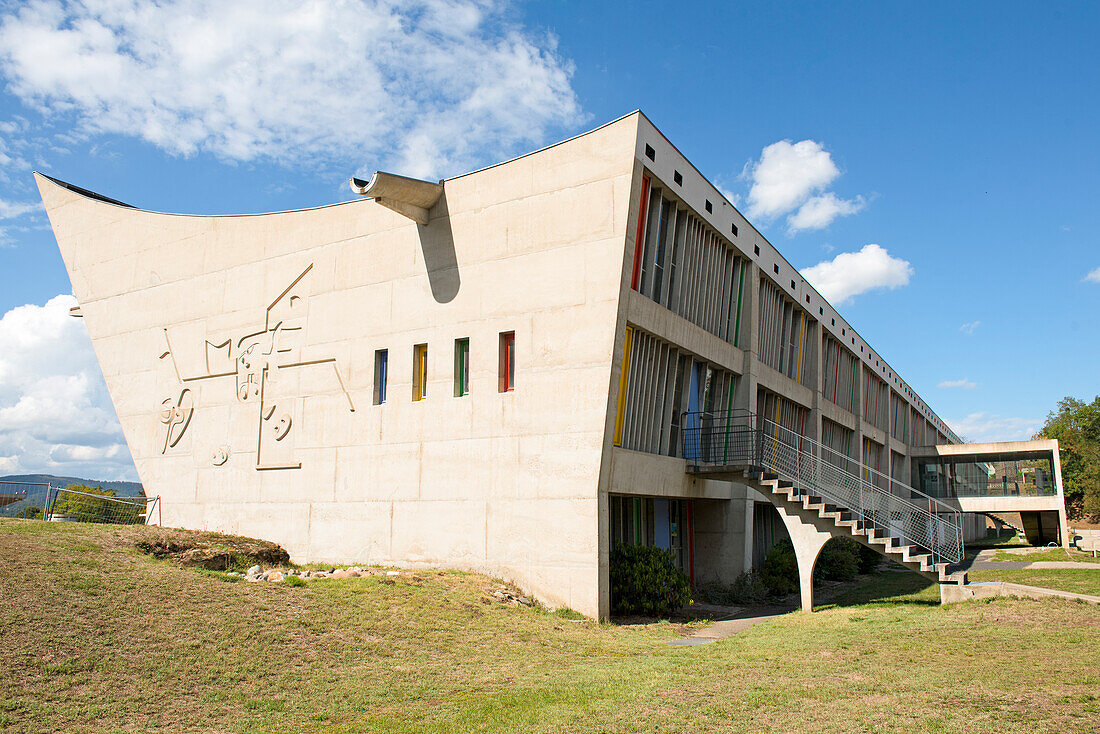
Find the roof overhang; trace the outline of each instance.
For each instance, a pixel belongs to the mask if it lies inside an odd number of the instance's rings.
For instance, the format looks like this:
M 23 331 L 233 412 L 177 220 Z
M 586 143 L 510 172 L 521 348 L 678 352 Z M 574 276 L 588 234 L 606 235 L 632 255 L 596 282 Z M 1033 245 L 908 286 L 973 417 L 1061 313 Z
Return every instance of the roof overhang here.
M 1050 458 L 1052 454 L 1058 452 L 1058 440 L 1032 440 L 1028 441 L 978 443 L 974 444 L 948 444 L 913 449 L 913 458 L 929 458 L 936 457 L 955 462 L 990 462 Z

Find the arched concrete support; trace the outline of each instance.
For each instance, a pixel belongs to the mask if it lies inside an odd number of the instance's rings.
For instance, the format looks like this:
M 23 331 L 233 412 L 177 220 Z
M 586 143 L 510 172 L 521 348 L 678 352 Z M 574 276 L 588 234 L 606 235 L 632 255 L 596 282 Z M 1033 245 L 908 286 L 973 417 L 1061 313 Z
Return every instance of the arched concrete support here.
M 796 557 L 799 574 L 802 610 L 810 613 L 813 609 L 813 569 L 821 550 L 828 541 L 834 537 L 831 533 L 819 530 L 815 526 L 804 521 L 796 514 L 792 514 L 782 507 L 776 506 L 792 541 Z

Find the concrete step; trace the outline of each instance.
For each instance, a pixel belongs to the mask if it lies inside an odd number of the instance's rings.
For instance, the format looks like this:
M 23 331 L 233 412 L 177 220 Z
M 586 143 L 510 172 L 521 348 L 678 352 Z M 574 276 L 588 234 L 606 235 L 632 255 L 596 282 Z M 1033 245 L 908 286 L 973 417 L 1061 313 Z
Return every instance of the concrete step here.
M 949 574 L 940 575 L 940 583 L 943 583 L 957 585 L 966 585 L 968 582 L 968 575 L 965 571 L 960 571 Z
M 920 563 L 922 570 L 928 571 L 932 571 L 934 570 L 931 563 L 932 554 L 923 553 L 919 553 L 909 557 L 909 561 Z
M 830 501 L 808 489 L 796 486 L 794 482 L 774 475 L 765 474 L 755 479 L 755 483 L 763 492 L 772 494 L 780 504 L 789 504 L 815 514 L 842 534 L 858 539 L 883 555 L 932 580 L 942 584 L 965 584 L 967 580 L 965 572 L 947 573 L 947 563 L 931 564 L 932 556 L 913 545 L 900 545 L 901 539 L 887 534 L 885 529 L 870 526 L 848 508 Z
M 910 562 L 913 560 L 910 556 L 910 552 L 914 550 L 915 546 L 907 545 L 899 545 L 891 547 L 891 552 L 901 554 L 903 558 L 906 562 Z

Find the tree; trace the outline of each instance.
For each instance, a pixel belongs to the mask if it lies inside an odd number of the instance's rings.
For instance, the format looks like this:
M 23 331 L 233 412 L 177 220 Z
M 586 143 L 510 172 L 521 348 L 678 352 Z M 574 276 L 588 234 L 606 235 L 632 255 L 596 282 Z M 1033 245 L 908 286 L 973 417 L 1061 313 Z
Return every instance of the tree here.
M 1058 402 L 1057 410 L 1049 413 L 1045 424 L 1035 438 L 1057 439 L 1059 443 L 1063 485 L 1068 516 L 1072 518 L 1086 518 L 1092 521 L 1100 520 L 1100 396 L 1096 396 L 1090 404 L 1069 396 Z

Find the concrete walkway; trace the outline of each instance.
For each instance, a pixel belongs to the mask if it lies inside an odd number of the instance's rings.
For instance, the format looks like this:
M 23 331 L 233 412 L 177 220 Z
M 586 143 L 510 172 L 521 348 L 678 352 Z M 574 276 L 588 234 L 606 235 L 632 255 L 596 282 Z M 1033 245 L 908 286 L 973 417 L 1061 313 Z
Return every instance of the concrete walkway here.
M 694 605 L 694 611 L 704 611 L 719 610 L 725 613 L 713 615 L 718 620 L 705 627 L 696 630 L 690 636 L 665 643 L 674 646 L 692 646 L 712 643 L 732 636 L 758 625 L 794 611 L 798 607 L 792 606 L 776 606 L 748 608 L 728 607 L 713 607 L 709 605 Z M 737 610 L 731 614 L 728 610 Z
M 1006 561 L 994 560 L 998 551 L 1006 552 L 1011 555 L 1023 555 L 1036 552 L 1037 548 L 1028 548 L 1019 549 L 988 549 L 980 551 L 966 568 L 966 570 L 990 570 L 1023 569 L 1048 570 L 1061 569 L 1090 569 L 1100 571 L 1100 563 L 1094 563 L 1087 561 Z

